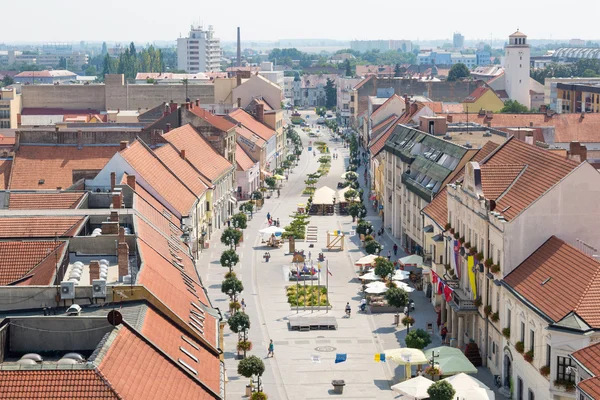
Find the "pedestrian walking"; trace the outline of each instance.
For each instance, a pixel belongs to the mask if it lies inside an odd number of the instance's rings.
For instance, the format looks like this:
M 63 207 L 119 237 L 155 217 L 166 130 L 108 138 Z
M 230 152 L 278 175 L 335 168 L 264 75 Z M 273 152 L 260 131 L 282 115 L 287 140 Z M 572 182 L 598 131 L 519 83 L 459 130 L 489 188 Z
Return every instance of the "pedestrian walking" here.
M 446 337 L 448 332 L 448 328 L 447 330 L 446 326 L 443 326 L 441 330 L 441 332 L 442 344 L 446 344 Z
M 394 243 L 393 248 L 394 255 L 395 257 L 397 256 L 398 246 L 396 243 Z
M 278 217 L 276 220 L 276 227 L 280 227 L 280 221 Z
M 231 220 L 229 219 L 228 218 L 227 223 L 228 228 L 230 228 L 231 224 Z
M 271 338 L 268 348 L 268 353 L 267 357 L 274 357 L 274 346 L 273 341 Z
M 279 199 L 280 196 L 280 189 L 277 189 L 277 193 Z
M 268 212 L 266 217 L 268 221 L 269 220 L 271 219 L 271 217 L 270 212 Z
M 309 250 L 308 255 L 308 259 L 311 260 L 312 258 L 311 257 L 311 253 Z
M 391 261 L 391 251 L 388 250 L 388 256 L 387 254 L 388 260 L 389 261 Z
M 242 311 L 245 311 L 246 305 L 244 298 L 243 297 L 241 301 Z

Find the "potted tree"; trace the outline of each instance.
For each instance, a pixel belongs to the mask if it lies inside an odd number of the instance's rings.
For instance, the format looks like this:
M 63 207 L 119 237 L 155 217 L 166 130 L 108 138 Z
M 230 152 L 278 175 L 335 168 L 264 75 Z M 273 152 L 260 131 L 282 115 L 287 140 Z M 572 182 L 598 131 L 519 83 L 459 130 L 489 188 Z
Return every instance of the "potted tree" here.
M 442 380 L 432 384 L 427 390 L 428 395 L 430 400 L 453 400 L 456 392 L 452 385 L 448 381 Z
M 225 250 L 222 254 L 220 258 L 220 262 L 221 266 L 229 268 L 229 272 L 233 272 L 233 268 L 239 261 L 239 257 L 236 251 L 232 250 Z
M 262 393 L 262 386 L 260 382 L 261 377 L 265 370 L 265 366 L 262 360 L 256 356 L 253 355 L 246 358 L 241 361 L 238 365 L 237 373 L 247 378 L 253 378 L 255 375 L 257 378 L 257 393 Z
M 250 321 L 249 317 L 244 311 L 238 312 L 233 316 L 229 318 L 227 322 L 231 331 L 238 334 L 242 336 L 244 342 L 247 341 L 246 332 L 250 327 Z M 238 358 L 242 358 L 245 357 L 246 353 L 243 349 L 238 348 Z M 243 351 L 243 355 L 239 353 Z M 247 377 L 252 377 L 250 376 L 243 375 Z
M 384 298 L 390 306 L 396 308 L 395 323 L 397 325 L 399 321 L 399 312 L 401 308 L 405 307 L 408 303 L 409 298 L 408 293 L 404 290 L 400 288 L 394 287 L 396 288 L 391 288 L 384 294 Z
M 229 296 L 231 301 L 237 301 L 237 295 L 244 290 L 243 284 L 238 278 L 234 276 L 225 279 L 222 283 L 221 288 L 221 292 Z

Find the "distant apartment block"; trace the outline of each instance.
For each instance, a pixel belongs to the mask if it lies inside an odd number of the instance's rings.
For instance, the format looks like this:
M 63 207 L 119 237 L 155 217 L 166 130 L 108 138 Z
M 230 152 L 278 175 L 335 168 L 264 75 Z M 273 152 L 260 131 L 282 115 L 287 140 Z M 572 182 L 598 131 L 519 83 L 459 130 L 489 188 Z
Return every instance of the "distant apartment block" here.
M 18 119 L 17 115 L 21 113 L 21 93 L 17 91 L 17 89 L 13 87 L 0 89 L 0 129 L 16 129 L 18 126 Z
M 81 52 L 74 52 L 67 54 L 60 53 L 30 52 L 24 52 L 16 50 L 7 50 L 5 59 L 2 61 L 8 65 L 16 65 L 33 64 L 42 66 L 46 68 L 55 68 L 59 66 L 62 58 L 66 59 L 67 68 L 81 69 L 83 65 L 87 64 L 89 60 L 89 55 Z
M 361 52 L 365 52 L 371 50 L 378 50 L 382 52 L 393 50 L 394 51 L 398 50 L 404 52 L 412 52 L 412 42 L 408 40 L 352 40 L 351 43 L 351 49 L 357 51 Z
M 46 70 L 42 71 L 24 71 L 16 75 L 14 79 L 16 83 L 27 84 L 53 84 L 71 81 L 76 80 L 77 76 L 76 74 L 67 70 Z
M 464 37 L 461 33 L 457 32 L 453 34 L 453 48 L 458 49 L 462 49 L 464 46 L 464 42 L 465 38 Z
M 220 71 L 220 65 L 222 53 L 220 43 L 220 39 L 214 37 L 214 31 L 212 26 L 208 26 L 208 30 L 204 30 L 202 26 L 192 26 L 188 36 L 189 37 L 177 39 L 177 51 L 178 69 L 186 71 L 190 73 Z

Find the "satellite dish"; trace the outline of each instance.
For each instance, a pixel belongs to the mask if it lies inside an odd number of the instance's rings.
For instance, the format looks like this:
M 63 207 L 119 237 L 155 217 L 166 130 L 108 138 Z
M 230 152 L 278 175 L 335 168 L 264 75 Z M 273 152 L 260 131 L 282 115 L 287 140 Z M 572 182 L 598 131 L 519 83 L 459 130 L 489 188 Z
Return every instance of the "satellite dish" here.
M 118 311 L 116 310 L 112 310 L 108 313 L 107 318 L 108 322 L 113 326 L 117 326 L 121 324 L 123 320 L 122 314 Z

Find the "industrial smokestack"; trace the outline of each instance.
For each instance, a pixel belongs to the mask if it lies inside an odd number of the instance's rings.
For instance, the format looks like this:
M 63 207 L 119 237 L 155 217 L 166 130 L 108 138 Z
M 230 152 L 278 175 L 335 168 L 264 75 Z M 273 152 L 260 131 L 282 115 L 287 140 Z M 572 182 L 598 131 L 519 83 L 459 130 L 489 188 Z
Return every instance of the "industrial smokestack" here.
M 240 67 L 241 67 L 241 40 L 240 27 L 237 27 L 237 66 Z

